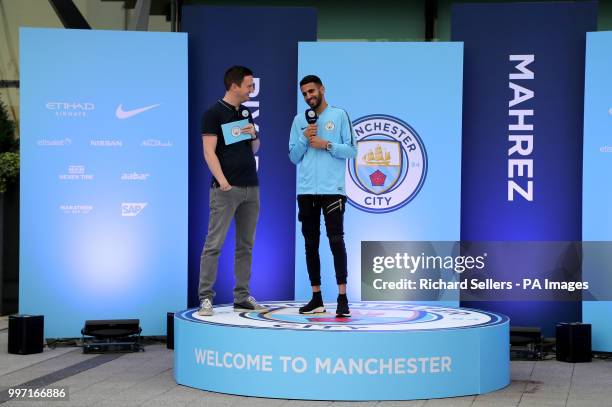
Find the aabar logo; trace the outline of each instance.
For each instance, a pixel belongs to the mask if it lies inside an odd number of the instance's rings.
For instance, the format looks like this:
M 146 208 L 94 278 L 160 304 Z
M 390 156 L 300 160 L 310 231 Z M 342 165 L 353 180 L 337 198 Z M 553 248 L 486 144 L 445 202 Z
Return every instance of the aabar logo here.
M 149 110 L 157 107 L 161 105 L 160 104 L 156 104 L 147 106 L 140 108 L 129 110 L 123 110 L 122 104 L 120 104 L 117 108 L 115 114 L 116 112 L 116 117 L 119 119 L 125 119 L 130 118 L 137 115 Z

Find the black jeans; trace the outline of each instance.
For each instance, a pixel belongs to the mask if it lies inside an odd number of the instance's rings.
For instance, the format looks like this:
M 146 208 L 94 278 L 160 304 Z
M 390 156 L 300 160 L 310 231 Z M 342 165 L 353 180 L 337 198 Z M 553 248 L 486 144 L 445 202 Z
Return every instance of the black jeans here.
M 342 195 L 298 195 L 297 199 L 299 211 L 298 218 L 302 225 L 302 232 L 305 240 L 306 262 L 311 286 L 321 286 L 319 249 L 320 235 L 320 215 L 323 210 L 326 230 L 333 256 L 337 284 L 347 284 L 347 255 L 344 240 L 343 219 L 345 210 L 346 196 Z

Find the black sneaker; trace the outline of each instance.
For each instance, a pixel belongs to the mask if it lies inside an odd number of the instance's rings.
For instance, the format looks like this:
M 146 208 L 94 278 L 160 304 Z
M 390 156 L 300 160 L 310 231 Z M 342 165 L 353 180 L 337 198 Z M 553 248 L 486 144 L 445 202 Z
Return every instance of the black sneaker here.
M 339 295 L 337 301 L 336 317 L 349 317 L 350 315 L 350 311 L 348 303 L 348 300 L 346 295 Z
M 239 312 L 244 312 L 255 311 L 263 313 L 269 312 L 268 308 L 260 304 L 250 295 L 246 300 L 238 303 L 234 302 L 234 311 Z
M 305 314 L 324 313 L 325 311 L 324 304 L 322 300 L 322 296 L 320 292 L 316 293 L 313 293 L 313 298 L 304 306 L 299 308 L 299 314 Z

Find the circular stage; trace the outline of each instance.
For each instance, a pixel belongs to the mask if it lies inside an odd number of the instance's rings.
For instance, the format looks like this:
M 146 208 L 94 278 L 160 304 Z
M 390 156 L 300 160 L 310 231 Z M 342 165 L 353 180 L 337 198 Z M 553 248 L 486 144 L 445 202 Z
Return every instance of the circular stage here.
M 205 390 L 240 395 L 276 398 L 322 400 L 404 400 L 449 397 L 486 393 L 505 387 L 510 382 L 509 336 L 509 319 L 505 316 L 477 310 L 390 302 L 351 302 L 351 317 L 337 319 L 334 313 L 337 304 L 325 303 L 328 313 L 300 315 L 297 309 L 305 303 L 291 302 L 267 302 L 270 313 L 234 312 L 232 305 L 215 307 L 215 316 L 201 317 L 192 309 L 176 313 L 174 320 L 175 340 L 175 380 L 180 384 Z

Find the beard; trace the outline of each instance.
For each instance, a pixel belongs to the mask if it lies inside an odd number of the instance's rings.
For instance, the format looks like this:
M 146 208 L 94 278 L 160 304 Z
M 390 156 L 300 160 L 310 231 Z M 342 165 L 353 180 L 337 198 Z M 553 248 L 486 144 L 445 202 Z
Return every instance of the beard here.
M 314 100 L 308 102 L 308 103 L 311 108 L 316 110 L 321 104 L 321 100 L 319 97 L 315 97 Z

